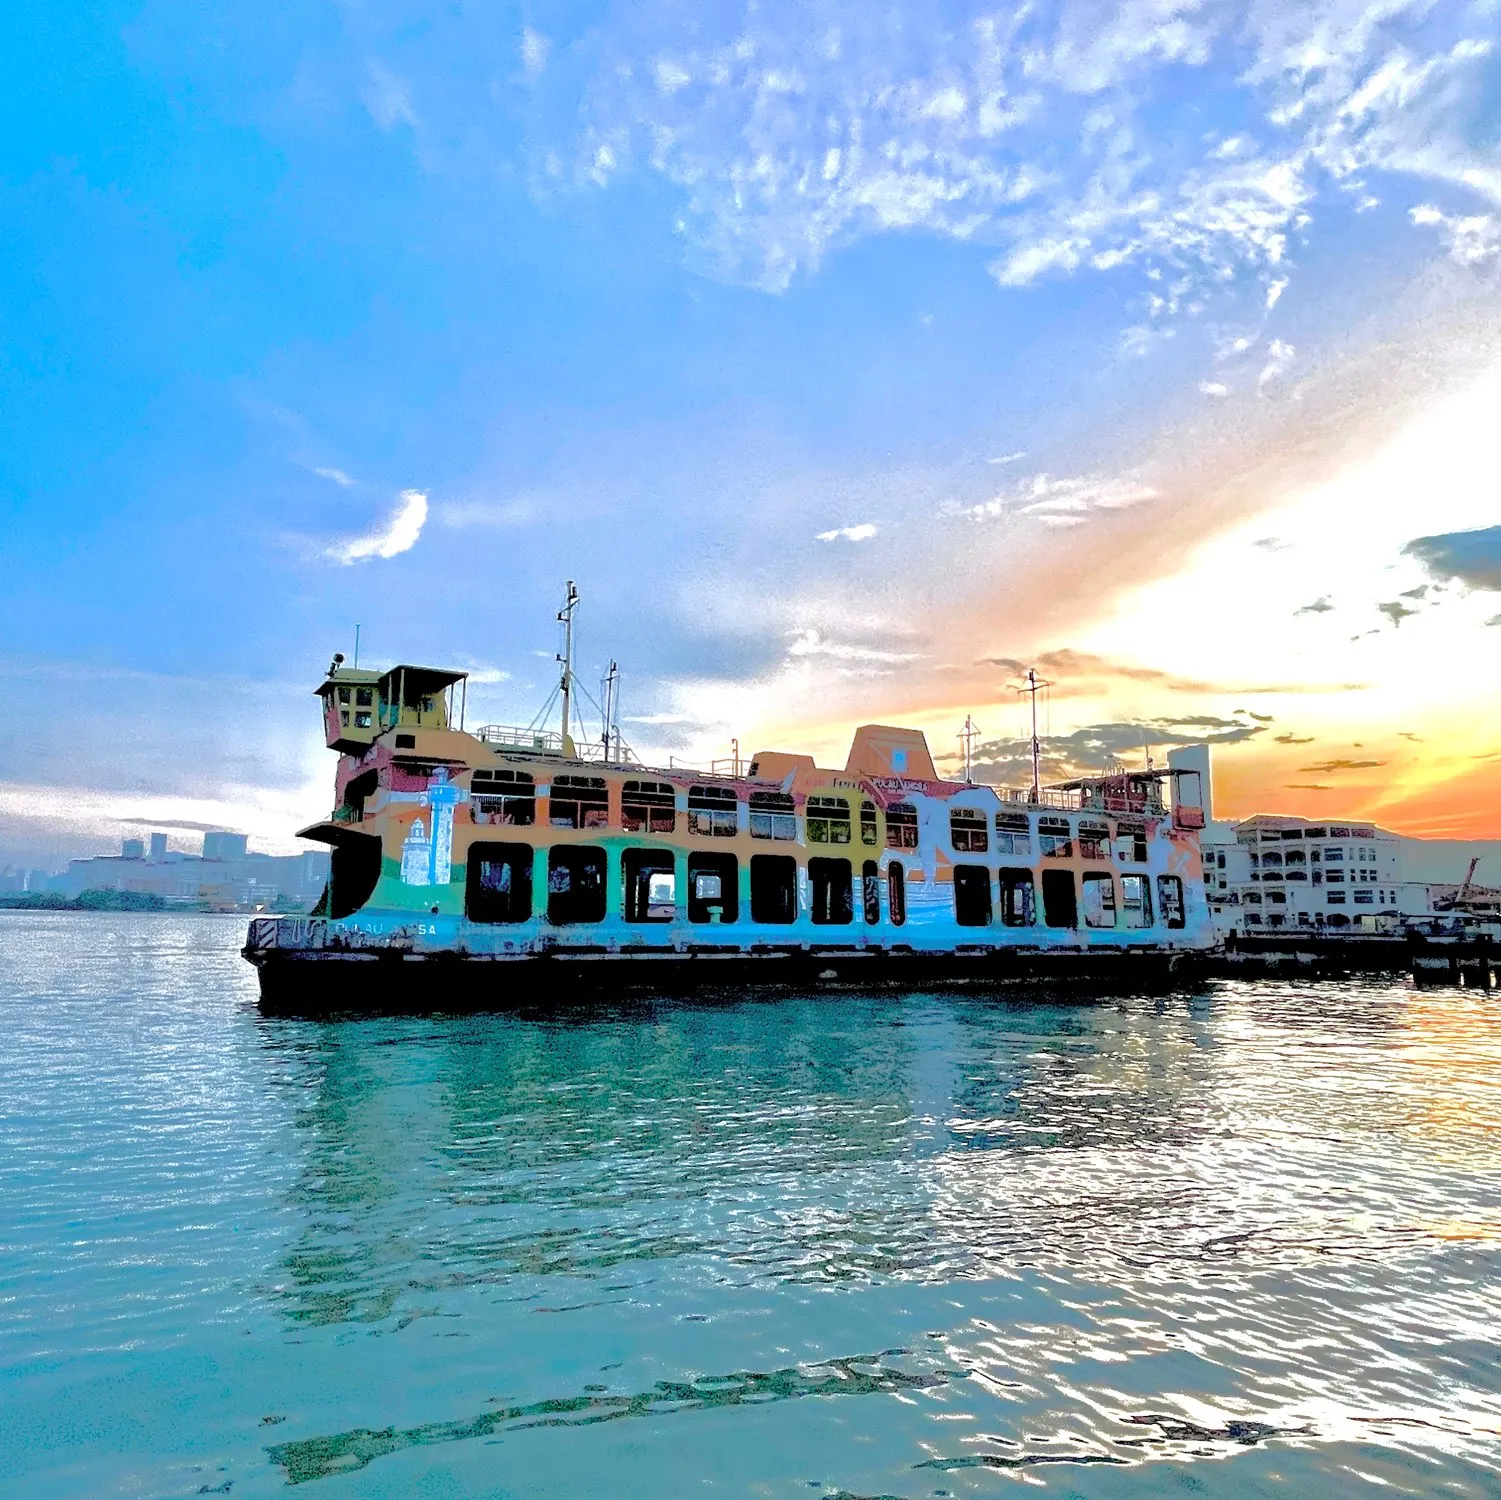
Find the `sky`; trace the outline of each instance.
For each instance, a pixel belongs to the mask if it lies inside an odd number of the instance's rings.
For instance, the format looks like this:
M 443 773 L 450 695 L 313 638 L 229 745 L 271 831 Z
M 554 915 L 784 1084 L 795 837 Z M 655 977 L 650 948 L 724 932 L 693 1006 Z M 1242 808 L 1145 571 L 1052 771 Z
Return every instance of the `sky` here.
M 188 849 L 205 826 L 245 829 L 255 847 L 282 850 L 331 803 L 334 757 L 322 747 L 312 690 L 360 625 L 362 664 L 432 663 L 471 671 L 470 722 L 528 723 L 550 695 L 564 580 L 577 580 L 580 678 L 592 687 L 619 660 L 624 737 L 648 761 L 793 747 L 842 765 L 852 726 L 869 721 L 918 724 L 951 770 L 970 715 L 981 778 L 1025 782 L 1022 671 L 1044 675 L 1047 774 L 1064 776 L 1207 739 L 1214 748 L 1216 813 L 1368 817 L 1411 835 L 1501 837 L 1501 6 L 1497 0 L 1051 3 L 416 3 L 382 0 L 286 7 L 12 0 L 0 18 L 0 541 L 0 862 L 53 864 L 159 827 Z

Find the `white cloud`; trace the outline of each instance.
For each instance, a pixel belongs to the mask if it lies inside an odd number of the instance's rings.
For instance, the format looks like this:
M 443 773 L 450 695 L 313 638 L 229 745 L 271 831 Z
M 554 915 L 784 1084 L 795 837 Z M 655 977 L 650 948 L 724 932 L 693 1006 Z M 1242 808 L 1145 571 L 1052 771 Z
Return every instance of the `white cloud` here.
M 1228 397 L 1228 388 L 1224 383 L 1218 382 L 1204 381 L 1199 384 L 1198 388 L 1201 393 L 1212 398 L 1221 399 Z
M 520 48 L 520 53 L 523 66 L 529 77 L 537 78 L 546 68 L 551 48 L 550 39 L 528 27 L 523 27 Z
M 1045 525 L 1055 527 L 1082 524 L 1092 512 L 1124 509 L 1157 497 L 1158 490 L 1132 477 L 1073 476 L 1058 479 L 1042 472 L 1018 483 L 1012 490 L 975 505 L 962 506 L 951 503 L 941 508 L 941 514 L 983 522 L 1009 514 L 1029 516 Z
M 888 649 L 838 642 L 828 639 L 815 629 L 809 628 L 797 632 L 788 648 L 789 657 L 822 657 L 842 662 L 881 666 L 893 666 L 917 660 L 922 653 L 892 651 Z
M 855 525 L 824 531 L 816 534 L 816 539 L 825 542 L 844 540 L 854 543 L 865 541 L 877 536 L 878 526 L 873 523 L 861 523 Z
M 1363 173 L 1400 173 L 1501 201 L 1501 174 L 1482 108 L 1495 47 L 1466 33 L 1494 23 L 1472 5 L 1434 6 L 1431 0 L 1338 0 L 1211 6 L 1192 0 L 1128 0 L 1118 5 L 961 5 L 942 29 L 912 23 L 897 45 L 885 13 L 832 0 L 744 0 L 705 17 L 686 35 L 665 6 L 643 0 L 629 24 L 603 28 L 585 95 L 579 178 L 605 183 L 619 170 L 652 170 L 683 191 L 679 228 L 696 258 L 718 276 L 776 292 L 816 269 L 832 248 L 875 234 L 915 229 L 992 248 L 990 274 L 1006 288 L 1092 270 L 1156 272 L 1164 279 L 1152 322 L 1190 315 L 1222 289 L 1255 277 L 1269 309 L 1288 285 L 1291 253 L 1335 187 L 1354 208 L 1369 204 Z M 1239 126 L 1229 138 L 1196 122 L 1217 109 Z M 1159 82 L 1167 68 L 1198 70 L 1189 88 Z M 672 56 L 658 54 L 651 38 L 674 37 Z
M 1258 376 L 1258 389 L 1264 391 L 1284 377 L 1296 356 L 1296 349 L 1290 344 L 1279 339 L 1273 339 L 1268 346 L 1267 358 Z
M 990 464 L 999 465 L 1008 465 L 1018 461 L 1028 456 L 1026 449 L 991 458 L 987 460 Z
M 455 529 L 478 528 L 502 528 L 520 525 L 532 519 L 535 513 L 535 505 L 526 499 L 504 502 L 474 501 L 466 502 L 446 502 L 436 508 L 436 517 L 443 526 Z
M 345 488 L 352 487 L 357 482 L 342 469 L 326 467 L 319 467 L 312 470 L 315 474 Z
M 343 565 L 376 559 L 389 559 L 411 550 L 419 538 L 428 515 L 428 499 L 425 492 L 413 489 L 401 491 L 399 503 L 383 526 L 369 533 L 332 544 L 325 549 L 326 556 Z
M 1452 216 L 1445 214 L 1430 203 L 1411 209 L 1409 215 L 1413 225 L 1437 230 L 1452 260 L 1461 265 L 1476 267 L 1487 264 L 1501 257 L 1501 219 L 1491 215 Z
M 372 60 L 367 65 L 367 85 L 364 91 L 364 103 L 371 116 L 382 130 L 389 131 L 400 123 L 415 128 L 419 122 L 412 103 L 408 83 L 380 61 Z

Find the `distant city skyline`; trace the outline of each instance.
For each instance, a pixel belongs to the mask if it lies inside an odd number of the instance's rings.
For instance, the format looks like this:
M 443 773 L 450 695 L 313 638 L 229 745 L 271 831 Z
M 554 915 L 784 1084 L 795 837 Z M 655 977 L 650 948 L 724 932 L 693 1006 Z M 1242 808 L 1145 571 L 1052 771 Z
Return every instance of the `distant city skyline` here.
M 12 27 L 0 194 L 10 233 L 1 245 L 0 674 L 14 731 L 0 739 L 0 863 L 38 866 L 149 834 L 231 828 L 284 853 L 333 796 L 312 690 L 335 649 L 381 666 L 407 660 L 470 670 L 470 722 L 526 722 L 551 692 L 562 582 L 578 580 L 581 677 L 622 664 L 625 738 L 648 760 L 799 747 L 839 765 L 858 722 L 920 726 L 949 771 L 967 714 L 979 725 L 978 775 L 1016 780 L 1026 732 L 1013 681 L 1031 665 L 1052 681 L 1047 764 L 1059 774 L 1202 739 L 1213 745 L 1222 813 L 1364 817 L 1399 832 L 1453 838 L 1501 835 L 1501 739 L 1488 712 L 1501 682 L 1501 150 L 1494 128 L 1501 22 L 1488 2 L 983 6 L 591 3 L 415 13 L 393 1 L 265 16 L 225 0 L 177 10 L 108 0 L 85 19 L 25 0 Z

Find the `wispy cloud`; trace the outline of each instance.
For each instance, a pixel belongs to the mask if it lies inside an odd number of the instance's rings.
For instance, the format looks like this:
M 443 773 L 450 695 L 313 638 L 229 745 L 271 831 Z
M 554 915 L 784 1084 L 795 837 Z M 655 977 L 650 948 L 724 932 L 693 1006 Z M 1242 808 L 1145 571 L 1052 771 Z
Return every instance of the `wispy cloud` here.
M 866 541 L 875 537 L 879 528 L 875 523 L 860 523 L 853 525 L 829 530 L 817 533 L 815 539 L 827 543 L 841 540 L 857 543 Z
M 525 499 L 503 502 L 477 501 L 459 502 L 446 502 L 436 507 L 435 516 L 441 525 L 455 529 L 478 528 L 506 528 L 525 524 L 535 516 L 535 506 Z
M 1430 203 L 1410 209 L 1410 219 L 1415 226 L 1436 230 L 1452 261 L 1464 266 L 1479 267 L 1494 262 L 1501 256 L 1501 219 L 1489 214 L 1465 215 L 1446 215 Z
M 1467 6 L 1434 7 L 1429 0 L 1387 0 L 1378 7 L 1338 0 L 1286 5 L 957 6 L 941 28 L 921 26 L 916 10 L 897 47 L 887 13 L 836 2 L 731 4 L 685 33 L 668 7 L 643 0 L 626 27 L 601 32 L 577 156 L 580 179 L 607 182 L 624 170 L 651 170 L 682 189 L 681 233 L 716 274 L 778 292 L 817 267 L 832 249 L 869 235 L 914 229 L 993 248 L 991 275 L 1009 289 L 1056 277 L 1136 271 L 1149 324 L 1194 313 L 1250 273 L 1269 313 L 1290 285 L 1292 249 L 1330 197 L 1367 206 L 1366 172 L 1394 173 L 1501 201 L 1501 185 L 1479 107 L 1494 49 L 1466 33 L 1483 24 Z M 1217 111 L 1240 122 L 1234 134 L 1204 133 L 1199 122 Z M 1167 70 L 1193 70 L 1193 88 L 1158 87 Z M 1457 245 L 1482 242 L 1469 217 L 1453 230 Z M 1417 223 L 1445 227 L 1425 205 Z
M 325 556 L 343 565 L 379 559 L 389 559 L 411 550 L 419 539 L 428 515 L 428 498 L 424 491 L 409 489 L 401 492 L 398 504 L 384 524 L 368 533 L 333 543 L 325 549 Z
M 352 487 L 357 483 L 350 475 L 341 469 L 330 467 L 315 467 L 313 473 L 328 480 L 343 488 Z
M 1091 512 L 1120 510 L 1153 499 L 1159 491 L 1131 476 L 1072 476 L 1058 479 L 1044 473 L 1019 482 L 1012 490 L 996 495 L 990 500 L 967 506 L 951 502 L 942 507 L 942 514 L 983 522 L 1010 514 L 1030 516 L 1043 524 L 1054 527 L 1084 524 Z

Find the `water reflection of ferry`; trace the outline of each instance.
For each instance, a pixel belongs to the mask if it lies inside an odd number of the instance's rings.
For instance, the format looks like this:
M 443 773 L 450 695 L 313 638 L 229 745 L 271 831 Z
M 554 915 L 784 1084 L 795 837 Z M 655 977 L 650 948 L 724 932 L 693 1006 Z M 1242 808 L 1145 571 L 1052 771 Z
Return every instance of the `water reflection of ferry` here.
M 810 755 L 769 750 L 710 772 L 639 765 L 608 731 L 597 746 L 577 743 L 570 732 L 571 665 L 565 652 L 562 732 L 465 727 L 466 673 L 404 664 L 379 673 L 334 662 L 320 688 L 328 746 L 339 753 L 334 812 L 301 835 L 332 846 L 330 883 L 312 917 L 253 921 L 244 954 L 260 971 L 262 998 L 346 1004 L 369 1000 L 502 999 L 519 988 L 631 983 L 673 988 L 730 982 L 989 982 L 1041 974 L 1148 978 L 1214 945 L 1198 847 L 1204 816 L 1197 772 L 1177 769 L 1122 772 L 1020 791 L 940 777 L 921 731 L 875 724 L 859 728 L 843 769 L 818 768 Z

